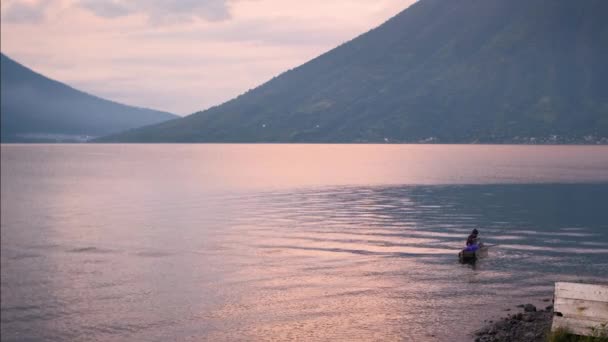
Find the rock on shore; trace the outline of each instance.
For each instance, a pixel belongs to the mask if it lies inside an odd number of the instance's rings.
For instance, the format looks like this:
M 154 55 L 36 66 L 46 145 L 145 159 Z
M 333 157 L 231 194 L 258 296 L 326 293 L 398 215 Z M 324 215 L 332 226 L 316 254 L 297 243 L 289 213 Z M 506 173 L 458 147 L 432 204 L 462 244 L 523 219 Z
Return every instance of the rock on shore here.
M 552 321 L 553 311 L 553 307 L 549 306 L 544 310 L 537 310 L 535 306 L 531 304 L 519 305 L 523 312 L 513 314 L 496 322 L 490 322 L 490 324 L 475 332 L 475 342 L 539 342 L 546 341 L 547 334 L 549 333 Z

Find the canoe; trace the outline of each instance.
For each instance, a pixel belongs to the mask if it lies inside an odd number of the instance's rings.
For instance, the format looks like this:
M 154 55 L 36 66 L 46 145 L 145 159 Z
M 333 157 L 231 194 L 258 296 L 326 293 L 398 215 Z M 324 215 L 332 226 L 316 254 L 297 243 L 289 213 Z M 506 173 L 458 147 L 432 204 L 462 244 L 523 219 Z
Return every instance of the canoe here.
M 458 256 L 460 261 L 473 261 L 481 257 L 487 256 L 488 248 L 482 244 L 480 246 L 470 247 L 465 248 L 459 252 Z

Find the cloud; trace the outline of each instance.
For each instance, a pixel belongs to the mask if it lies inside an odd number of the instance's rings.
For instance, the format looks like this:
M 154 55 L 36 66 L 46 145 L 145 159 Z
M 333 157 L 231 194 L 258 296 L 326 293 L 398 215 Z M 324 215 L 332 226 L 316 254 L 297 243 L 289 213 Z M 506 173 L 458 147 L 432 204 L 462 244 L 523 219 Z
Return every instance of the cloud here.
M 95 15 L 106 18 L 113 18 L 125 16 L 131 14 L 133 11 L 127 3 L 119 1 L 114 1 L 110 0 L 106 1 L 92 0 L 84 0 L 80 1 L 80 5 L 85 8 L 94 13 Z
M 334 27 L 330 24 L 317 20 L 303 20 L 285 17 L 277 17 L 273 18 L 247 19 L 234 20 L 215 25 L 179 27 L 165 30 L 161 29 L 138 31 L 128 35 L 135 40 L 160 41 L 181 41 L 185 43 L 197 44 L 209 42 L 252 43 L 271 46 L 329 46 L 341 43 L 353 37 L 353 33 L 351 27 Z
M 78 4 L 82 7 L 88 10 L 97 16 L 107 18 L 113 18 L 131 15 L 143 15 L 155 23 L 168 23 L 190 21 L 194 19 L 198 19 L 206 21 L 221 21 L 231 18 L 230 7 L 231 0 L 182 0 L 178 1 L 170 0 L 80 0 Z
M 27 1 L 23 0 L 10 1 L 6 6 L 2 8 L 2 20 L 13 23 L 35 23 L 43 21 L 46 16 L 46 12 L 52 0 Z

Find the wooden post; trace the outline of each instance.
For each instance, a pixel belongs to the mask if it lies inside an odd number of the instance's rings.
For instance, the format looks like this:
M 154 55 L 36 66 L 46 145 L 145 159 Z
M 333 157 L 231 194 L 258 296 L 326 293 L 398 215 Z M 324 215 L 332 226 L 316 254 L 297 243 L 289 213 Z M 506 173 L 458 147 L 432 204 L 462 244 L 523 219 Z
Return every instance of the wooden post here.
M 608 329 L 608 286 L 604 285 L 596 285 L 575 283 L 555 282 L 554 309 L 554 314 L 552 328 L 552 332 L 559 328 L 564 328 L 573 334 L 587 336 L 592 335 L 595 329 Z

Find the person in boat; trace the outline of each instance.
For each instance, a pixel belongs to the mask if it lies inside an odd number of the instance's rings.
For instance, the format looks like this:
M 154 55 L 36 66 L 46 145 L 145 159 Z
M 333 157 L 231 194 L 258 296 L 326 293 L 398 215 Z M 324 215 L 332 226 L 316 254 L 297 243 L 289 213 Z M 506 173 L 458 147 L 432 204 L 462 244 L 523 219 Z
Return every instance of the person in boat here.
M 473 230 L 466 240 L 466 245 L 467 247 L 477 245 L 479 245 L 480 241 L 478 235 L 479 233 L 477 229 L 473 229 Z

